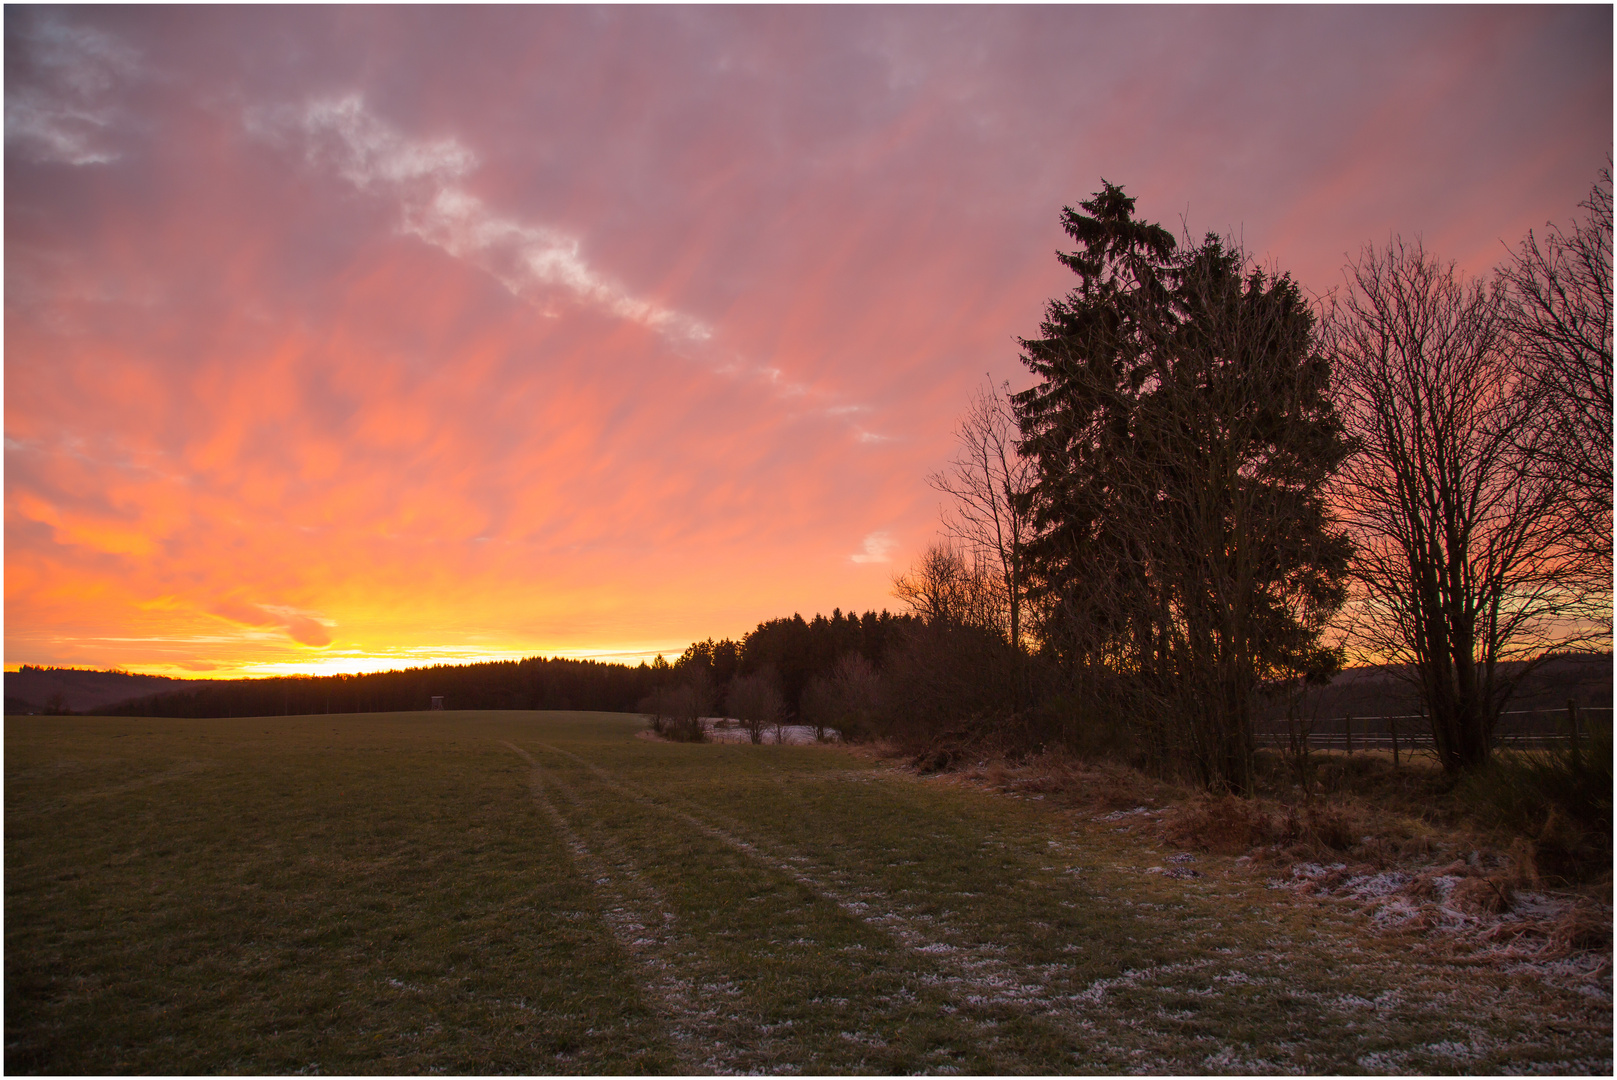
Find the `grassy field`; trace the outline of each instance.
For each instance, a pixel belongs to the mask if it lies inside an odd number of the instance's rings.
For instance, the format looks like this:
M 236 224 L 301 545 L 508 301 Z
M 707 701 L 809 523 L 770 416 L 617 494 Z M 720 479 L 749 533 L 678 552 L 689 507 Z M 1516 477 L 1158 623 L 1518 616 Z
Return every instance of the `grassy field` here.
M 1415 939 L 1371 932 L 1361 917 L 1275 889 L 1225 860 L 1146 848 L 1115 822 L 904 774 L 833 748 L 672 744 L 642 740 L 637 718 L 573 713 L 415 713 L 196 721 L 67 717 L 7 718 L 5 737 L 5 1069 L 11 1073 L 720 1072 L 1610 1072 L 1611 999 L 1547 986 L 1532 976 L 1421 952 Z

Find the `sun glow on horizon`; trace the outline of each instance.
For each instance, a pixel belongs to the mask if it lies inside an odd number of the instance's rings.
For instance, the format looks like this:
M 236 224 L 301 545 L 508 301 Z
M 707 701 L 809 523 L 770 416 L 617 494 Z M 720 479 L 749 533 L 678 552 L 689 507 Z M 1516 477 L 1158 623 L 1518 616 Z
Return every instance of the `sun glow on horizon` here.
M 651 662 L 659 654 L 670 660 L 683 653 L 685 646 L 669 646 L 659 649 L 594 649 L 478 650 L 408 649 L 395 653 L 330 655 L 311 659 L 243 664 L 228 674 L 212 673 L 209 678 L 253 678 L 303 675 L 310 676 L 352 675 L 440 666 L 460 666 L 505 661 L 517 661 L 536 658 L 582 660 L 622 664 L 632 667 Z
M 6 662 L 3 670 L 14 674 L 21 666 L 76 667 L 88 670 L 117 670 L 132 674 L 160 676 L 193 680 L 224 680 L 302 676 L 356 675 L 439 666 L 462 666 L 494 662 L 539 659 L 588 660 L 631 667 L 653 662 L 658 655 L 672 661 L 684 652 L 687 645 L 673 644 L 649 647 L 637 645 L 614 648 L 465 649 L 411 648 L 376 654 L 352 650 L 315 657 L 277 661 L 245 661 L 237 665 L 221 664 L 204 671 L 174 663 L 141 663 L 102 668 L 81 664 L 36 664 L 31 661 Z

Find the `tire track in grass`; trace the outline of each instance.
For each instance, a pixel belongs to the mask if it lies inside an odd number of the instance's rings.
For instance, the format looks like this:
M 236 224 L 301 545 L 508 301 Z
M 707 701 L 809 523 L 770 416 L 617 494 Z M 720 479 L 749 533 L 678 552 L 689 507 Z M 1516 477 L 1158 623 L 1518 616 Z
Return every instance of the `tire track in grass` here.
M 1080 1014 L 1094 1012 L 1111 991 L 1151 985 L 1155 980 L 1207 973 L 1215 981 L 1243 976 L 1224 957 L 1207 957 L 1152 964 L 1143 968 L 1123 967 L 1116 975 L 1094 978 L 1080 988 L 1053 988 L 1050 978 L 1071 968 L 1062 963 L 1000 960 L 992 954 L 1005 951 L 1004 946 L 986 945 L 973 948 L 935 943 L 921 948 L 921 952 L 943 952 L 953 949 L 977 954 L 976 959 L 958 961 L 981 979 L 974 992 L 965 999 L 969 1005 L 1005 1005 L 1043 1009 L 1045 1018 L 1067 1022 L 1076 1020 L 1084 1031 L 1092 1031 L 1092 1018 Z M 945 935 L 959 938 L 967 936 L 945 918 L 915 913 L 915 905 L 898 905 L 879 889 L 867 887 L 856 892 L 857 897 L 879 901 L 881 906 L 911 912 L 913 917 L 932 924 Z M 802 854 L 782 854 L 776 856 L 799 862 L 813 861 Z M 847 882 L 847 872 L 830 868 L 829 873 L 838 882 Z M 992 840 L 992 847 L 1005 848 L 1004 840 Z M 1174 992 L 1175 986 L 1162 986 L 1163 992 Z M 1042 867 L 1046 872 L 1061 872 L 1053 867 Z M 901 919 L 896 913 L 880 918 Z M 1010 982 L 997 975 L 1012 974 Z M 763 847 L 773 846 L 767 841 L 757 841 Z M 788 850 L 774 844 L 776 852 Z M 1210 974 L 1223 967 L 1223 974 Z
M 852 968 L 824 999 L 827 1008 L 810 1023 L 821 1027 L 782 1032 L 805 1018 L 760 1026 L 735 1040 L 749 1071 L 793 1072 L 802 1066 L 805 1045 L 787 1043 L 783 1056 L 781 1035 L 800 1035 L 820 1042 L 810 1053 L 820 1072 L 867 1071 L 872 1065 L 862 1056 L 839 1062 L 838 1057 L 862 1046 L 884 1051 L 903 1038 L 905 1014 L 920 1005 L 930 1019 L 960 1013 L 944 1042 L 921 1042 L 913 1057 L 891 1058 L 877 1070 L 887 1072 L 937 1069 L 936 1054 L 946 1055 L 942 1068 L 951 1072 L 953 1057 L 965 1060 L 964 1046 L 973 1046 L 974 1072 L 1001 1073 L 1014 1058 L 1004 1060 L 999 1020 L 977 1012 L 978 1007 L 1018 1000 L 1007 997 L 992 1002 L 976 991 L 993 992 L 963 969 L 958 947 L 919 933 L 896 916 L 873 914 L 868 900 L 848 899 L 812 875 L 679 808 L 647 796 L 644 791 L 622 783 L 584 759 L 543 743 L 529 742 L 536 749 L 578 762 L 590 772 L 576 794 L 558 774 L 551 773 L 550 784 L 587 814 L 591 803 L 609 792 L 618 806 L 634 805 L 654 811 L 657 818 L 686 826 L 696 835 L 714 842 L 717 849 L 742 856 L 737 865 L 751 867 L 766 879 L 792 882 L 804 892 L 803 908 L 819 906 L 863 928 L 884 944 L 848 944 L 814 962 L 819 975 L 827 962 Z M 867 971 L 893 983 L 887 993 L 861 1000 L 854 1015 L 844 1017 L 834 1011 L 848 1005 L 847 987 L 863 983 Z M 762 1011 L 736 1002 L 740 1009 L 734 1020 L 745 1028 L 744 1014 Z M 820 991 L 810 990 L 800 1000 L 810 1005 L 820 1004 Z M 1031 1012 L 1025 1018 L 1040 1028 L 1049 1021 Z M 776 945 L 810 945 L 810 940 L 770 942 Z M 1003 989 L 1009 982 L 997 977 L 994 983 Z M 861 894 L 871 900 L 885 899 L 877 894 Z M 775 978 L 789 977 L 777 967 Z M 849 1025 L 859 1030 L 836 1030 Z
M 597 777 L 605 786 L 645 806 L 678 817 L 699 832 L 739 852 L 832 903 L 848 915 L 888 936 L 921 960 L 925 968 L 944 969 L 948 974 L 917 971 L 917 978 L 922 984 L 944 992 L 960 1003 L 976 1006 L 1009 1005 L 1025 1008 L 1041 1007 L 1053 1016 L 1061 1001 L 1051 997 L 1049 986 L 1030 965 L 1015 965 L 993 954 L 1002 947 L 988 945 L 971 948 L 947 941 L 901 914 L 893 900 L 879 889 L 865 887 L 851 894 L 802 866 L 812 861 L 805 855 L 786 851 L 766 841 L 744 839 L 700 817 L 675 800 L 659 800 L 633 784 L 620 779 L 581 756 L 544 743 L 533 742 L 540 750 L 576 761 Z M 960 933 L 932 916 L 922 918 L 959 938 Z M 843 877 L 839 871 L 829 871 L 832 877 Z
M 711 1021 L 717 1010 L 704 1010 L 693 996 L 694 981 L 676 977 L 672 961 L 677 955 L 676 917 L 664 899 L 646 880 L 626 855 L 609 843 L 600 843 L 601 853 L 592 850 L 549 796 L 544 768 L 528 753 L 513 743 L 501 741 L 532 768 L 531 789 L 537 804 L 549 819 L 601 901 L 603 919 L 620 946 L 647 972 L 646 983 L 650 998 L 672 1037 L 670 1041 L 685 1073 L 730 1071 L 734 1049 L 715 1035 Z M 616 883 L 626 881 L 637 898 L 631 899 Z
M 772 1012 L 771 1006 L 753 997 L 757 972 L 744 959 L 722 955 L 732 947 L 736 923 L 725 920 L 718 926 L 704 924 L 699 909 L 679 938 L 679 957 L 690 984 L 719 1006 L 700 1013 L 709 1024 L 709 1043 L 733 1051 L 726 1063 L 705 1062 L 703 1067 L 713 1070 L 792 1073 L 798 1069 L 801 1047 L 793 1046 L 795 1018 L 765 1022 Z M 574 820 L 587 819 L 603 851 L 623 851 L 608 835 L 615 827 L 595 804 L 601 797 L 601 784 L 575 790 L 556 770 L 545 773 L 550 787 L 575 808 Z M 755 860 L 743 859 L 735 861 L 773 884 L 782 877 Z M 813 893 L 794 904 L 804 916 L 822 897 Z M 863 1059 L 820 1070 L 834 1072 L 865 1069 Z M 709 850 L 733 860 L 735 852 L 720 842 Z M 614 862 L 640 874 L 631 858 L 623 856 Z M 641 852 L 641 867 L 658 858 L 654 850 Z M 781 968 L 775 966 L 770 979 L 790 978 Z M 814 993 L 813 1005 L 824 995 L 806 990 L 800 1001 Z M 858 1042 L 865 1036 L 844 1032 L 843 1037 Z M 791 911 L 776 907 L 774 915 L 790 917 Z M 714 898 L 708 893 L 698 903 L 706 907 Z M 687 863 L 680 874 L 688 877 L 694 868 Z M 846 1000 L 830 996 L 829 1002 L 846 1004 Z M 617 803 L 643 805 L 630 798 Z M 863 959 L 865 945 L 855 945 Z M 711 840 L 704 832 L 695 829 L 695 834 Z M 663 830 L 664 837 L 672 837 L 675 832 Z M 872 1045 L 885 1046 L 878 1038 Z M 705 868 L 716 872 L 716 864 Z
M 913 975 L 921 985 L 951 1002 L 949 1009 L 1006 1007 L 1035 1023 L 1044 1023 L 1090 1046 L 1089 1066 L 1162 1072 L 1184 1070 L 1187 1060 L 1153 1053 L 1137 1045 L 1142 1021 L 1135 1007 L 1110 1000 L 1117 992 L 1144 991 L 1167 995 L 1218 995 L 1223 984 L 1250 981 L 1230 957 L 1207 956 L 1125 969 L 1112 976 L 1094 979 L 1081 989 L 1051 986 L 1056 966 L 1004 960 L 1002 945 L 962 946 L 943 939 L 943 935 L 964 937 L 956 927 L 932 916 L 919 917 L 931 926 L 924 928 L 898 912 L 903 909 L 877 887 L 854 888 L 844 871 L 822 866 L 820 877 L 803 866 L 813 859 L 767 840 L 748 840 L 692 812 L 681 799 L 658 798 L 579 755 L 545 743 L 532 742 L 536 748 L 579 763 L 608 788 L 644 806 L 679 818 L 701 833 L 737 851 L 837 905 L 843 912 L 888 936 L 920 962 Z M 1187 976 L 1210 982 L 1207 989 L 1177 985 Z M 1229 1050 L 1221 1040 L 1214 1039 L 1212 1050 Z
M 887 1040 L 862 1030 L 868 1016 L 854 1022 L 859 1031 L 815 1032 L 795 1027 L 803 1017 L 770 1018 L 776 1006 L 752 997 L 752 979 L 733 966 L 737 958 L 723 959 L 725 948 L 734 946 L 724 928 L 702 929 L 699 917 L 676 936 L 671 915 L 663 915 L 670 928 L 663 945 L 684 976 L 680 984 L 694 992 L 695 1021 L 703 1025 L 704 1046 L 717 1050 L 699 1066 L 705 1071 L 796 1073 L 802 1066 L 804 1050 L 798 1036 L 823 1040 L 810 1055 L 829 1072 L 866 1071 L 869 1067 L 863 1056 L 845 1059 L 851 1045 L 886 1048 Z M 565 812 L 581 842 L 599 852 L 601 859 L 655 897 L 656 887 L 643 879 L 641 868 L 609 834 L 613 827 L 592 805 L 602 788 L 575 789 L 557 771 L 534 764 L 547 789 L 573 808 Z M 760 871 L 771 882 L 786 877 L 755 859 L 743 858 L 736 864 Z M 826 901 L 811 889 L 807 898 L 796 902 L 806 916 L 810 907 Z M 902 1008 L 902 978 L 892 994 L 879 1000 Z M 779 965 L 768 973 L 776 991 L 780 980 L 792 977 Z M 861 969 L 867 954 L 860 943 L 857 957 L 838 958 Z M 798 1002 L 819 1003 L 820 989 L 805 990 Z M 848 1004 L 844 998 L 826 995 L 825 1000 L 832 1009 Z M 909 975 L 935 986 L 937 978 L 912 971 Z M 718 842 L 712 850 L 734 857 L 730 847 Z M 832 986 L 832 991 L 845 991 L 846 982 Z M 859 979 L 859 971 L 848 971 L 849 979 Z M 695 834 L 712 840 L 699 828 Z M 775 915 L 789 914 L 777 907 Z
M 1064 987 L 1052 986 L 1052 978 L 1071 969 L 1067 963 L 1001 960 L 993 954 L 1007 951 L 1003 945 L 962 946 L 936 940 L 918 950 L 924 953 L 956 951 L 972 954 L 974 958 L 955 961 L 966 968 L 977 981 L 964 1001 L 973 1005 L 1006 1005 L 1030 1009 L 1040 1008 L 1046 1018 L 1063 1022 L 1076 1021 L 1082 1030 L 1092 1032 L 1092 1014 L 1113 990 L 1152 985 L 1157 980 L 1204 973 L 1215 980 L 1242 976 L 1225 957 L 1207 957 L 1150 964 L 1144 967 L 1122 966 L 1115 974 Z M 910 912 L 910 917 L 931 924 L 941 935 L 958 939 L 969 936 L 945 917 L 916 913 L 916 904 L 898 904 L 878 888 L 867 886 L 856 890 L 855 896 L 895 911 L 876 919 L 904 920 L 897 912 Z M 809 856 L 791 852 L 789 847 L 758 839 L 759 847 L 773 847 L 778 857 L 797 862 L 813 862 Z M 835 882 L 853 887 L 846 871 L 827 867 L 827 872 Z M 1007 846 L 1002 839 L 985 840 L 983 845 L 1001 849 Z M 731 818 L 729 823 L 738 831 L 745 826 Z M 1058 868 L 1045 866 L 1044 872 L 1063 873 Z M 1162 992 L 1175 992 L 1175 986 L 1160 986 Z M 708 811 L 710 815 L 723 821 L 723 815 Z
M 912 953 L 918 964 L 911 977 L 955 1007 L 1007 1007 L 1026 1024 L 1047 1025 L 1070 1040 L 1068 1064 L 1080 1071 L 1227 1071 L 1262 1072 L 1341 1071 L 1344 1049 L 1335 1043 L 1300 1038 L 1295 1023 L 1254 1042 L 1235 1037 L 1241 1028 L 1212 1030 L 1198 1003 L 1229 999 L 1236 1012 L 1219 1022 L 1243 1024 L 1258 1017 L 1240 1003 L 1260 988 L 1269 999 L 1263 1015 L 1311 1003 L 1310 1021 L 1326 1027 L 1344 1019 L 1282 976 L 1296 957 L 1267 950 L 1229 949 L 1133 964 L 1108 976 L 1065 985 L 1051 985 L 1067 967 L 995 957 L 996 946 L 968 948 L 941 939 L 943 934 L 959 935 L 946 921 L 926 916 L 907 919 L 880 888 L 855 888 L 847 871 L 820 864 L 782 844 L 745 838 L 745 825 L 723 827 L 724 817 L 706 809 L 699 817 L 684 800 L 654 794 L 575 753 L 537 742 L 529 745 L 580 764 L 606 788 L 679 821 L 819 895 Z M 1431 1016 L 1419 1011 L 1397 1015 L 1398 1036 L 1353 1039 L 1366 1050 L 1426 1033 L 1435 1020 L 1438 1034 L 1450 1038 L 1460 1029 L 1447 1014 Z M 991 1037 L 999 1020 L 980 1019 L 977 1038 Z M 1380 979 L 1379 964 L 1356 974 Z M 1155 911 L 1162 906 L 1153 902 L 1140 905 Z

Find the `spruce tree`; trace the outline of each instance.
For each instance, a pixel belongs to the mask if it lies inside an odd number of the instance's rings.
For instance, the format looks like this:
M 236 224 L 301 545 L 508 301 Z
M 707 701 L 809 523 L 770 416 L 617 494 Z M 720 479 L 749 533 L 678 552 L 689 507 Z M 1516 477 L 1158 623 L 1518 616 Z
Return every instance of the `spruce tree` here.
M 1215 237 L 1182 251 L 1163 228 L 1134 219 L 1134 200 L 1107 183 L 1101 192 L 1063 215 L 1063 225 L 1081 248 L 1060 258 L 1080 279 L 1070 295 L 1049 305 L 1039 338 L 1023 340 L 1024 360 L 1041 381 L 1015 399 L 1025 452 L 1038 464 L 1029 509 L 1037 533 L 1027 550 L 1042 638 L 1085 694 L 1110 691 L 1104 707 L 1129 715 L 1160 751 L 1185 755 L 1211 789 L 1250 790 L 1254 715 L 1262 686 L 1334 670 L 1341 658 L 1319 640 L 1341 602 L 1350 545 L 1331 517 L 1322 492 L 1349 450 L 1330 396 L 1330 367 L 1317 348 L 1315 317 L 1289 277 L 1264 275 Z

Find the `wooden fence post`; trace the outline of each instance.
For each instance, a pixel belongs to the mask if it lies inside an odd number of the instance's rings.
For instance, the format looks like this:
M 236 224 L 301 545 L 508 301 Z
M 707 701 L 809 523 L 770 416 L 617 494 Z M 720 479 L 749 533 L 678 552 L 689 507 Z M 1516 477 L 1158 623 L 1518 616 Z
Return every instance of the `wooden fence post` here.
M 1352 727 L 1353 717 L 1349 714 L 1345 719 L 1345 729 L 1346 751 L 1347 755 L 1351 756 L 1353 752 L 1352 733 Z
M 1399 764 L 1399 750 L 1397 736 L 1396 726 L 1397 715 L 1389 716 L 1389 725 L 1390 729 L 1394 762 L 1395 770 Z
M 1569 698 L 1567 704 L 1570 733 L 1570 748 L 1572 765 L 1575 770 L 1581 766 L 1581 751 L 1579 735 L 1578 712 L 1577 702 L 1575 698 Z

